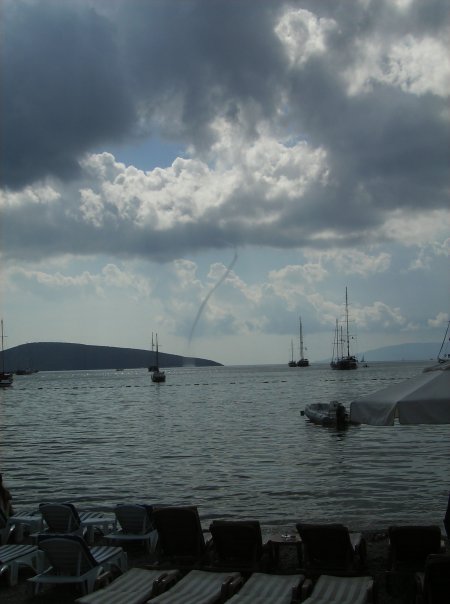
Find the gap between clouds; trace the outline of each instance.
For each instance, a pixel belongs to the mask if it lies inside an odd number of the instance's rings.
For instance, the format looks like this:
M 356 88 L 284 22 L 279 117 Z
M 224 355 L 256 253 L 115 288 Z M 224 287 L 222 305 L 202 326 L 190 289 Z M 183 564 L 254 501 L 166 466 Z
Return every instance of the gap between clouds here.
M 240 161 L 213 166 L 196 159 L 176 159 L 171 167 L 147 172 L 117 162 L 109 152 L 88 156 L 82 161 L 83 180 L 68 184 L 49 180 L 42 186 L 30 186 L 21 191 L 2 191 L 0 197 L 4 225 L 3 254 L 6 259 L 18 258 L 32 260 L 70 255 L 104 254 L 120 257 L 132 257 L 166 261 L 195 251 L 244 245 L 329 250 L 363 246 L 390 241 L 409 246 L 420 246 L 430 241 L 439 241 L 449 224 L 448 212 L 440 209 L 377 208 L 361 194 L 359 214 L 350 214 L 336 222 L 338 207 L 331 212 L 325 195 L 321 196 L 331 179 L 326 154 L 322 149 L 311 149 L 304 141 L 289 147 L 269 137 L 260 137 L 257 143 L 240 151 Z

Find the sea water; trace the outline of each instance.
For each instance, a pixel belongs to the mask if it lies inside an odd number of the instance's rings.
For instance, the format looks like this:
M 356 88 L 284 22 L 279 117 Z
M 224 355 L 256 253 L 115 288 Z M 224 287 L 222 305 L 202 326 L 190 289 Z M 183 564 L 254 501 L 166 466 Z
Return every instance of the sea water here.
M 327 364 L 312 364 L 308 369 L 283 366 L 190 367 L 167 369 L 167 382 L 154 385 L 146 369 L 113 371 L 42 372 L 29 376 L 16 376 L 12 388 L 0 390 L 0 468 L 18 510 L 34 508 L 42 501 L 70 501 L 84 509 L 106 509 L 123 502 L 197 505 L 205 526 L 212 518 L 258 519 L 265 529 L 295 526 L 296 522 L 342 522 L 355 530 L 380 529 L 399 523 L 442 523 L 450 487 L 450 426 L 406 426 L 374 427 L 363 425 L 340 431 L 311 424 L 301 413 L 307 403 L 337 400 L 348 406 L 352 399 L 421 373 L 426 363 L 375 363 L 351 372 L 332 371 Z

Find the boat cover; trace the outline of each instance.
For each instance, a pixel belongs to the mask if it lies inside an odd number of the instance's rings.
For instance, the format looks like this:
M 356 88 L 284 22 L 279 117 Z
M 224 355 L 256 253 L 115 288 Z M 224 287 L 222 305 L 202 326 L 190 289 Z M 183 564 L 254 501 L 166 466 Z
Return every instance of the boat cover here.
M 352 422 L 362 423 L 374 425 L 393 425 L 396 417 L 401 424 L 450 424 L 450 363 L 442 366 L 437 366 L 434 370 L 425 372 L 416 377 L 377 391 L 371 394 L 352 401 L 350 405 L 350 418 Z

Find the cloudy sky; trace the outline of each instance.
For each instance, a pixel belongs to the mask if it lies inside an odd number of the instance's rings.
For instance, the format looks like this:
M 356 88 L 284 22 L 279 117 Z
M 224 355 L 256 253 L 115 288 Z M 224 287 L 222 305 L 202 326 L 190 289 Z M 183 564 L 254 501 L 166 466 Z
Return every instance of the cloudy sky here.
M 342 317 L 346 285 L 357 353 L 383 346 L 407 342 L 441 342 L 449 315 L 449 116 L 450 68 L 448 54 L 449 25 L 447 0 L 7 0 L 1 0 L 1 14 L 1 309 L 8 346 L 37 341 L 62 341 L 148 349 L 152 331 L 158 331 L 162 352 L 210 358 L 226 364 L 287 363 L 292 337 L 297 345 L 300 314 L 310 360 L 330 357 L 336 318 Z

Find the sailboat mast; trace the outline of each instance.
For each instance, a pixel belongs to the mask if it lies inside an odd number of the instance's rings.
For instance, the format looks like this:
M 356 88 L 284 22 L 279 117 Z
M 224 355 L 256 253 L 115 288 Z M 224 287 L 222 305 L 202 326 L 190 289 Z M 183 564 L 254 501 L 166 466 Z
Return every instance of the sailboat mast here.
M 348 298 L 347 287 L 346 285 L 345 304 L 346 324 L 346 334 L 347 352 L 347 356 L 350 357 L 349 338 L 349 324 L 348 303 Z
M 4 374 L 4 340 L 3 323 L 3 319 L 1 319 L 1 341 L 2 359 L 2 371 Z
M 336 319 L 336 322 L 334 335 L 333 348 L 332 361 L 337 360 L 338 356 L 339 356 L 338 331 L 338 319 Z
M 300 358 L 303 359 L 304 357 L 303 342 L 302 325 L 301 316 L 299 319 L 299 324 L 300 342 Z

